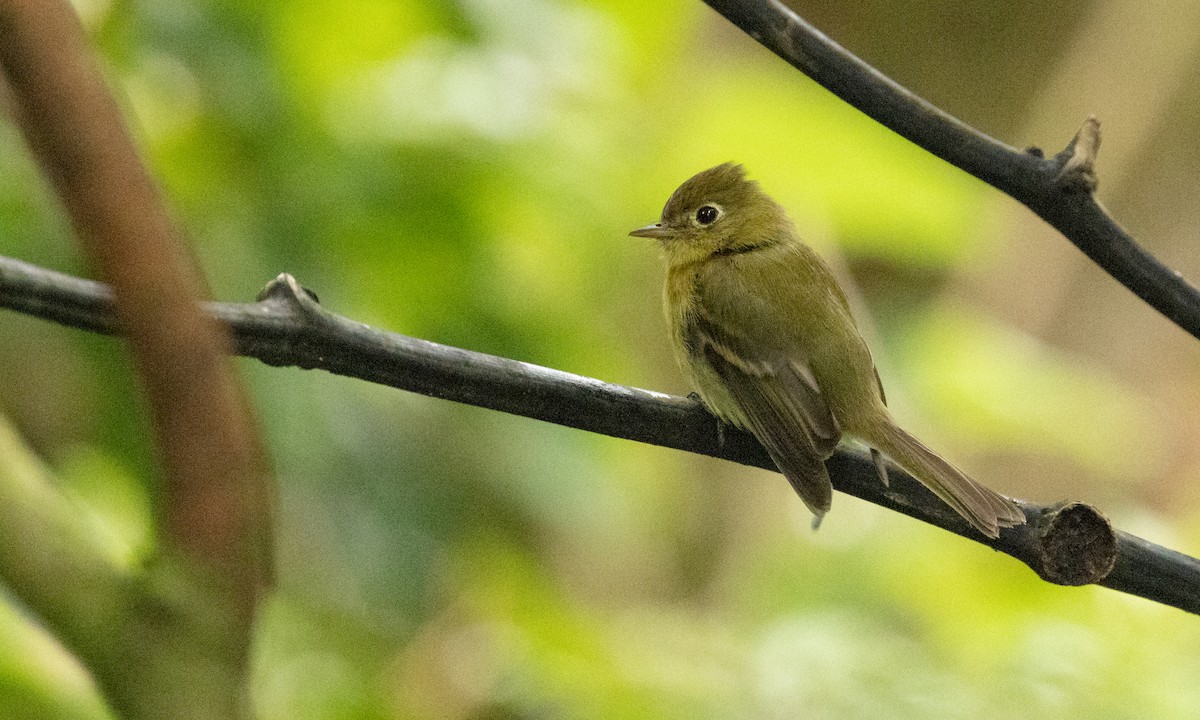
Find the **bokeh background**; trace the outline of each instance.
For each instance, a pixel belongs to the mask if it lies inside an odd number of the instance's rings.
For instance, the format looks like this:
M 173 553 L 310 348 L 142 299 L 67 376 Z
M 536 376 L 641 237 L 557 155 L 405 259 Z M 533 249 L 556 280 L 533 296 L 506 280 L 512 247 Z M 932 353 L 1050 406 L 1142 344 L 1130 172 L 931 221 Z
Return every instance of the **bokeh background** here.
M 220 299 L 249 301 L 278 272 L 292 272 L 332 310 L 398 332 L 640 387 L 685 394 L 664 334 L 657 248 L 624 233 L 655 219 L 670 190 L 692 173 L 727 159 L 744 162 L 848 283 L 895 409 L 905 424 L 992 487 L 1045 504 L 1069 497 L 1097 504 L 1123 528 L 1191 554 L 1200 553 L 1200 345 L 1126 292 L 1021 206 L 878 127 L 775 58 L 696 0 L 290 0 L 286 2 L 81 0 L 77 3 L 164 190 Z M 820 533 L 779 475 L 452 404 L 333 376 L 242 361 L 278 470 L 280 584 L 262 619 L 252 687 L 263 720 L 338 718 L 1193 718 L 1200 709 L 1200 620 L 1104 589 L 1049 587 L 1018 563 L 976 544 L 839 494 Z M 799 13 L 889 75 L 973 125 L 1014 145 L 1060 149 L 1090 112 L 1104 121 L 1099 197 L 1147 248 L 1188 277 L 1200 278 L 1196 198 L 1200 193 L 1200 5 L 1183 0 L 792 1 Z M 134 563 L 153 548 L 154 457 L 126 357 L 117 342 L 6 313 L 0 314 L 0 409 L 124 558 Z M 0 717 L 110 718 L 84 674 L 7 593 L 0 607 Z M 85 276 L 62 214 L 9 122 L 0 124 L 0 253 Z

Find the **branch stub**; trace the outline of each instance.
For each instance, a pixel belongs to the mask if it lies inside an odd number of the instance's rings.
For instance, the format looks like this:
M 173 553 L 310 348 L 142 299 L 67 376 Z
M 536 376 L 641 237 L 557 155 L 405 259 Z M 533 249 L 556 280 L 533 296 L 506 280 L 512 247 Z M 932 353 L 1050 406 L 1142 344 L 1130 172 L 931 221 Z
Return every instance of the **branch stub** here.
M 1098 184 L 1098 179 L 1095 173 L 1094 165 L 1101 141 L 1099 119 L 1090 114 L 1068 145 L 1056 158 L 1063 164 L 1055 179 L 1055 184 L 1066 190 L 1080 191 L 1089 193 L 1094 192 Z

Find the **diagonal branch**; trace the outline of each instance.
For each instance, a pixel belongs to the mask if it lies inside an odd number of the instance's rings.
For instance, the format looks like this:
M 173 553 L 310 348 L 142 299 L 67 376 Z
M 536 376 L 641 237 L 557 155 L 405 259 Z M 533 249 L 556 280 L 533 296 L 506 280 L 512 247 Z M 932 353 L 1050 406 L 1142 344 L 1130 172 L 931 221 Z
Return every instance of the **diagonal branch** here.
M 170 546 L 218 577 L 227 578 L 248 624 L 266 579 L 267 476 L 265 459 L 253 417 L 225 355 L 228 338 L 195 305 L 205 288 L 198 272 L 186 255 L 181 237 L 141 159 L 116 104 L 90 52 L 79 18 L 66 0 L 3 0 L 0 4 L 0 64 L 10 83 L 15 115 L 37 159 L 66 207 L 88 262 L 116 291 L 115 314 L 127 338 L 150 409 L 164 471 L 163 533 Z
M 251 637 L 258 605 L 270 579 L 270 472 L 247 398 L 228 358 L 230 338 L 198 305 L 204 284 L 142 161 L 90 49 L 80 20 L 68 0 L 0 0 L 0 76 L 7 82 L 2 97 L 67 211 L 88 264 L 113 287 L 112 316 L 127 340 L 152 421 L 164 476 L 159 506 L 162 553 L 136 579 L 120 577 L 125 602 L 118 621 L 106 624 L 104 642 L 93 642 L 91 621 L 62 610 L 61 583 L 80 580 L 14 567 L 17 559 L 34 559 L 44 567 L 58 562 L 57 547 L 7 535 L 4 543 L 25 543 L 30 552 L 0 566 L 6 580 L 22 579 L 17 591 L 39 613 L 88 665 L 119 712 L 128 717 L 239 717 L 244 715 Z M 43 532 L 56 531 L 49 491 L 24 495 L 47 507 Z
M 287 274 L 269 284 L 255 304 L 210 303 L 210 314 L 227 325 L 235 338 L 238 353 L 274 365 L 323 370 L 397 388 L 612 436 L 706 455 L 775 471 L 769 456 L 751 435 L 728 427 L 721 433 L 715 420 L 697 401 L 608 383 L 518 361 L 455 348 L 376 329 L 326 311 Z M 1200 614 L 1200 561 L 1114 529 L 1099 511 L 1077 502 L 1046 507 L 1020 502 L 1029 523 L 1002 530 L 999 540 L 988 541 L 913 478 L 893 467 L 890 488 L 881 485 L 870 457 L 842 448 L 828 462 L 834 488 L 978 542 L 1021 560 L 1048 582 L 1066 585 L 1098 584 Z M 116 332 L 106 286 L 0 257 L 0 306 L 77 328 L 109 334 Z
M 907 90 L 831 40 L 777 0 L 703 0 L 708 5 L 781 58 L 866 115 L 933 154 L 1010 195 L 1049 223 L 1112 277 L 1187 332 L 1200 339 L 1200 292 L 1136 243 L 1093 197 L 1096 181 L 1093 167 L 1099 144 L 1099 122 L 1090 116 L 1064 151 L 1048 159 L 1037 148 L 1022 152 L 981 133 Z
M 66 0 L 5 0 L 0 3 L 0 64 L 10 83 L 15 115 L 34 153 L 64 203 L 89 264 L 116 289 L 115 313 L 127 339 L 150 407 L 164 469 L 164 534 L 169 544 L 219 577 L 228 577 L 248 623 L 269 571 L 264 563 L 267 488 L 264 454 L 243 392 L 225 358 L 227 337 L 195 306 L 204 286 L 125 126 L 118 107 L 92 57 L 80 21 Z

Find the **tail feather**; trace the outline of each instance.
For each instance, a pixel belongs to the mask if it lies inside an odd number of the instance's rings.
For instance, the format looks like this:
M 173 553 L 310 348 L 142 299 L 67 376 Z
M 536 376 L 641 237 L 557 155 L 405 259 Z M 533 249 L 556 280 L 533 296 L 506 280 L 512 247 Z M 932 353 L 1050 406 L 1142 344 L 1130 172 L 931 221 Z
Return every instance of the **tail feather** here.
M 881 431 L 866 439 L 921 482 L 988 538 L 998 538 L 1000 527 L 1011 527 L 1025 522 L 1025 516 L 1013 501 L 976 482 L 894 423 L 888 422 Z

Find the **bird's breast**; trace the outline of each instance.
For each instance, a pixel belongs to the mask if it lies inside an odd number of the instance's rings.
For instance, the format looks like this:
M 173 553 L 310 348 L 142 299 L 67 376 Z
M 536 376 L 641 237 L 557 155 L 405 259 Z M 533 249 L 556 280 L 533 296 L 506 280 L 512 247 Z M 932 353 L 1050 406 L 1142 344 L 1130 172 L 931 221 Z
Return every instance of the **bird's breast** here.
M 710 410 L 724 421 L 740 427 L 745 427 L 745 421 L 738 406 L 705 356 L 702 337 L 698 327 L 701 277 L 697 265 L 687 267 L 674 267 L 669 271 L 664 289 L 664 303 L 673 351 L 679 366 Z

